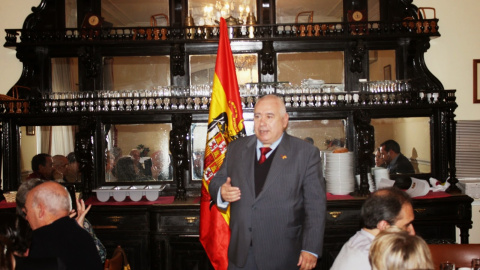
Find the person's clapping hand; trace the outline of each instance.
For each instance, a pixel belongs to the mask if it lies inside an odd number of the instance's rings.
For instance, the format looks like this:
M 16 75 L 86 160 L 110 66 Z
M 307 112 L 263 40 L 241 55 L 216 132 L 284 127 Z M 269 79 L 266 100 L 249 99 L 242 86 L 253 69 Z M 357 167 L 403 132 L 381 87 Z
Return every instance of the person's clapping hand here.
M 70 213 L 70 218 L 75 218 L 78 224 L 83 228 L 85 226 L 83 226 L 86 214 L 88 213 L 91 208 L 91 204 L 87 207 L 85 207 L 85 204 L 83 199 L 76 199 L 77 205 L 77 211 L 73 210 Z

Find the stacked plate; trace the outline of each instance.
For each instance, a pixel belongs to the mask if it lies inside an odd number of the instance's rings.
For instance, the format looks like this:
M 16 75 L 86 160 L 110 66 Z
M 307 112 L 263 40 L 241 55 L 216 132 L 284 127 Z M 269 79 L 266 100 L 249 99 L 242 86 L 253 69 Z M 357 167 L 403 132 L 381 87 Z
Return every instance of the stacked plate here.
M 349 152 L 345 153 L 325 153 L 325 160 L 324 164 L 325 166 L 324 170 L 325 172 L 326 188 L 329 193 L 336 195 L 346 195 L 354 191 L 355 184 L 354 171 L 354 163 L 353 152 Z

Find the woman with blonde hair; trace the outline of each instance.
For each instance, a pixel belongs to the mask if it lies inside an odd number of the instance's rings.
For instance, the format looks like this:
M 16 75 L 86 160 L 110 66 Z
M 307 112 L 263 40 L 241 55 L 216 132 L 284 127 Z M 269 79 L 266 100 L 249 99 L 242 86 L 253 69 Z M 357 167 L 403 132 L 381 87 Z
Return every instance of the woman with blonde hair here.
M 396 227 L 390 227 L 390 228 L 378 234 L 373 242 L 369 252 L 369 260 L 373 270 L 400 270 L 423 269 L 434 269 L 431 254 L 427 244 L 421 237 L 413 235 L 409 235 L 407 231 L 403 231 Z

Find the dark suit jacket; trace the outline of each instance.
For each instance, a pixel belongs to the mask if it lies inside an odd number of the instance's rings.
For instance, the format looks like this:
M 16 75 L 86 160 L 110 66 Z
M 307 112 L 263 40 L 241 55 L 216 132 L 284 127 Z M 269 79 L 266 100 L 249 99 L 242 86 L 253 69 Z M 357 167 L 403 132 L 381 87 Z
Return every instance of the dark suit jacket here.
M 244 266 L 251 242 L 258 269 L 296 269 L 301 249 L 321 255 L 324 235 L 326 203 L 325 183 L 322 174 L 320 155 L 317 148 L 304 141 L 284 133 L 282 140 L 278 146 L 262 192 L 255 198 L 254 181 L 254 162 L 256 162 L 256 136 L 251 136 L 239 139 L 229 144 L 226 156 L 220 169 L 210 183 L 209 190 L 212 198 L 216 200 L 220 187 L 226 180 L 227 176 L 232 178 L 232 185 L 241 188 L 241 199 L 231 204 L 231 216 L 230 220 L 231 238 L 228 252 L 229 260 L 239 267 Z
M 390 175 L 391 174 L 411 174 L 415 173 L 413 166 L 410 161 L 407 157 L 400 153 L 395 163 L 396 164 L 390 165 L 388 167 Z
M 48 225 L 39 228 L 33 231 L 32 236 L 32 240 L 29 253 L 29 258 L 38 259 L 58 258 L 65 265 L 66 269 L 73 270 L 77 269 L 80 270 L 102 270 L 103 266 L 98 252 L 93 239 L 91 235 L 77 224 L 76 220 L 67 216 L 59 219 Z

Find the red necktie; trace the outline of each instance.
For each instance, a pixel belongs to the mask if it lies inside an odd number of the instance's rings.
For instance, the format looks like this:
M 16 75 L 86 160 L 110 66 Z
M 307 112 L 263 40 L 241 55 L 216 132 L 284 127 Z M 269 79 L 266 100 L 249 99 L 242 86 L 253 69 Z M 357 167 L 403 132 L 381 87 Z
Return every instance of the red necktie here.
M 261 152 L 261 156 L 259 160 L 259 164 L 262 164 L 266 159 L 266 154 L 270 152 L 271 150 L 271 148 L 267 147 L 262 147 L 260 148 Z

